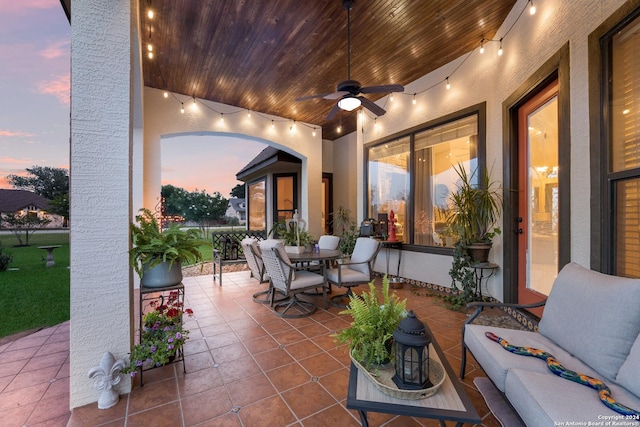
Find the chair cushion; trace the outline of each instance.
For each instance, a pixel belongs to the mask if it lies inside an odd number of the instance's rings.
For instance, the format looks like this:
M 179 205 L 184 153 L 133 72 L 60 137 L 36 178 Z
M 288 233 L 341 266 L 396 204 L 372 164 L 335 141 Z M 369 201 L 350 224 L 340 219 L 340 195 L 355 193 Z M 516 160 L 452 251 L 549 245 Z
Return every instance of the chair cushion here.
M 629 354 L 631 348 L 640 331 L 640 280 L 612 276 L 593 271 L 571 262 L 561 270 L 556 279 L 545 306 L 543 315 L 539 325 L 539 333 L 550 339 L 600 373 L 604 380 L 615 381 L 617 373 Z
M 349 268 L 356 271 L 370 275 L 369 264 L 365 262 L 368 261 L 375 255 L 378 250 L 380 243 L 379 241 L 371 238 L 363 237 L 359 237 L 356 241 L 350 262 L 353 265 L 348 265 Z M 369 281 L 370 277 L 365 280 Z M 361 263 L 359 264 L 353 264 L 355 263 Z
M 329 249 L 334 250 L 338 249 L 338 247 L 340 242 L 340 238 L 339 236 L 327 235 L 321 235 L 318 241 L 318 247 L 321 249 Z
M 311 287 L 324 286 L 325 282 L 324 276 L 308 271 L 297 271 L 296 274 L 295 280 L 292 281 L 290 288 L 292 290 L 302 289 Z
M 504 392 L 507 373 L 510 369 L 524 369 L 540 373 L 546 373 L 549 369 L 544 361 L 532 357 L 517 355 L 509 352 L 500 345 L 485 336 L 485 332 L 492 332 L 515 346 L 525 346 L 540 349 L 552 354 L 567 368 L 581 372 L 593 372 L 582 362 L 567 352 L 549 339 L 536 332 L 510 329 L 476 324 L 465 325 L 464 342 L 484 371 L 500 391 Z
M 370 275 L 367 273 L 365 273 L 342 266 L 341 277 L 341 284 L 338 280 L 338 268 L 332 268 L 326 270 L 326 276 L 329 281 L 336 284 L 340 286 L 345 285 L 355 285 L 363 283 L 368 283 L 370 279 Z
M 577 425 L 605 425 L 601 424 L 606 417 L 619 417 L 610 419 L 624 421 L 624 416 L 610 409 L 601 402 L 596 391 L 591 388 L 557 376 L 548 371 L 543 373 L 520 369 L 511 369 L 507 375 L 505 385 L 505 394 L 524 422 L 529 426 L 553 426 L 572 421 Z M 611 390 L 612 397 L 621 404 L 634 408 L 640 407 L 640 400 L 621 387 L 607 382 Z M 541 359 L 536 361 L 546 365 Z
M 636 339 L 627 358 L 618 372 L 616 379 L 617 383 L 625 387 L 639 397 L 640 397 L 640 334 Z

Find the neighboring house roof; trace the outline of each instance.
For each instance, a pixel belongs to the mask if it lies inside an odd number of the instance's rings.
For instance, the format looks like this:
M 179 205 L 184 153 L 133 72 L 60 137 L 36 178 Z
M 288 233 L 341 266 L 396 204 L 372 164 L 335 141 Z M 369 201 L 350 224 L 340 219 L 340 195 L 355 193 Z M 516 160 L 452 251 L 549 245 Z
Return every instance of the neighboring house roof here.
M 26 190 L 22 190 L 0 189 L 0 212 L 9 213 L 16 212 L 30 206 L 34 206 L 42 210 L 46 210 L 50 209 L 49 200 L 35 193 Z
M 280 162 L 296 163 L 301 164 L 302 160 L 290 154 L 273 147 L 269 146 L 261 152 L 243 168 L 236 174 L 236 178 L 242 181 L 244 177 L 254 173 L 257 171 L 275 163 Z
M 231 198 L 233 199 L 229 199 L 229 203 L 232 208 L 237 212 L 244 212 L 246 211 L 246 207 L 245 198 Z

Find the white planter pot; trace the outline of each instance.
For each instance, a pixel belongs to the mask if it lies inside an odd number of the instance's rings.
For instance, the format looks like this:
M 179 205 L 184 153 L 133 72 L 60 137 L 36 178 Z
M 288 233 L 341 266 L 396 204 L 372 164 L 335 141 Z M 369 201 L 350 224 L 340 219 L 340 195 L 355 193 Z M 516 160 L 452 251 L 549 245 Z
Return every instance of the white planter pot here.
M 140 282 L 142 286 L 150 288 L 159 288 L 171 286 L 181 283 L 183 277 L 181 267 L 181 262 L 178 261 L 169 267 L 170 262 L 163 262 L 149 269 L 143 266 L 143 273 Z
M 285 252 L 287 253 L 296 254 L 300 254 L 305 252 L 306 247 L 304 246 L 285 246 Z

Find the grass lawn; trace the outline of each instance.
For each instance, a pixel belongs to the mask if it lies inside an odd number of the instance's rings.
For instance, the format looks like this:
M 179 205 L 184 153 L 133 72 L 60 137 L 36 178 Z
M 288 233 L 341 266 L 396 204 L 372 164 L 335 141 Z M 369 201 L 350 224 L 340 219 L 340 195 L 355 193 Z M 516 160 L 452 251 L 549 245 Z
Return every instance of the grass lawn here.
M 70 317 L 70 277 L 69 234 L 64 232 L 37 232 L 30 236 L 30 246 L 16 247 L 18 242 L 13 233 L 0 233 L 0 239 L 5 253 L 9 254 L 14 258 L 8 268 L 17 270 L 0 272 L 0 301 L 5 303 L 0 315 L 0 338 L 17 333 L 34 329 L 51 326 L 67 321 Z M 62 245 L 54 251 L 55 265 L 49 268 L 45 266 L 46 251 L 37 246 Z M 201 246 L 205 263 L 212 260 L 211 246 Z
M 70 319 L 70 312 L 69 233 L 46 233 L 36 232 L 30 238 L 30 246 L 16 248 L 17 240 L 13 234 L 1 234 L 0 239 L 5 253 L 14 256 L 9 268 L 17 268 L 20 270 L 0 272 L 0 299 L 4 304 L 0 316 L 0 337 L 37 328 L 52 326 Z M 62 245 L 54 251 L 55 265 L 49 268 L 45 267 L 46 251 L 37 247 L 47 245 Z

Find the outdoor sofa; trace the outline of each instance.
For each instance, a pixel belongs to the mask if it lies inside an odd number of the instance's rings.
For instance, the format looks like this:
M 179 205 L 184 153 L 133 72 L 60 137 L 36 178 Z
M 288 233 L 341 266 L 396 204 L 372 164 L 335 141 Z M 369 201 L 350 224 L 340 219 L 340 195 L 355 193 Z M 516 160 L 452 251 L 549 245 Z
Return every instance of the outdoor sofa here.
M 506 304 L 471 303 L 478 307 L 463 327 L 463 362 L 460 374 L 464 377 L 467 348 L 493 383 L 527 426 L 610 425 L 640 426 L 637 413 L 640 409 L 640 280 L 611 276 L 587 269 L 575 263 L 570 263 L 560 271 L 547 300 L 537 332 L 516 330 L 472 324 L 483 307 Z M 552 354 L 563 368 L 599 379 L 608 386 L 615 401 L 635 410 L 637 414 L 625 415 L 611 409 L 600 400 L 598 392 L 594 389 L 552 373 L 544 359 L 512 353 L 486 336 L 485 332 L 491 332 L 514 346 L 535 348 Z

